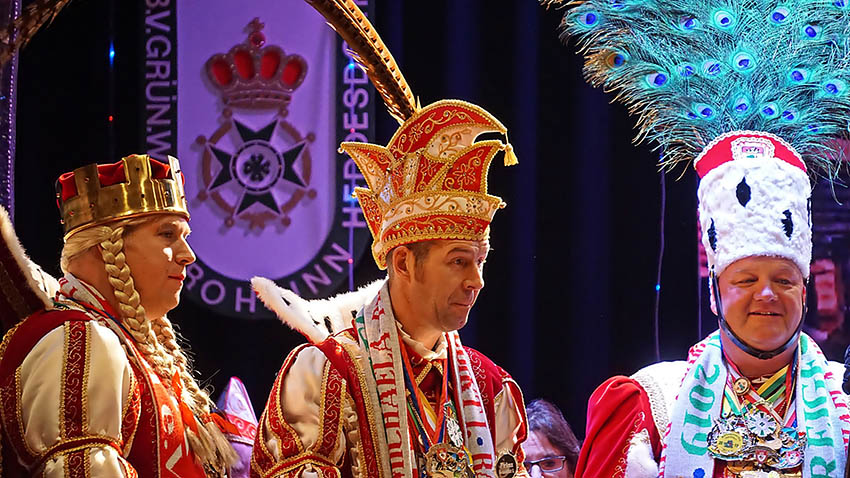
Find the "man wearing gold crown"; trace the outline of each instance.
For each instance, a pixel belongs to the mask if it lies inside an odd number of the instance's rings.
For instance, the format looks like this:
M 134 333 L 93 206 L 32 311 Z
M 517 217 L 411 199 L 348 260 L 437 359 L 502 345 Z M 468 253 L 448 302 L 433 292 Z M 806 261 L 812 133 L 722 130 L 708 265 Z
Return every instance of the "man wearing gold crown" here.
M 22 318 L 6 334 L 0 347 L 0 413 L 2 424 L 2 476 L 89 477 L 189 477 L 222 476 L 237 457 L 221 432 L 233 427 L 210 411 L 211 401 L 193 378 L 188 360 L 177 341 L 176 334 L 166 314 L 178 304 L 186 267 L 196 259 L 186 240 L 190 231 L 182 175 L 176 158 L 166 163 L 135 154 L 113 164 L 92 164 L 62 175 L 57 182 L 57 197 L 66 235 L 60 263 L 65 276 L 51 286 L 24 255 L 4 211 L 2 229 L 4 239 L 0 263 L 4 279 L 1 302 L 7 314 Z
M 307 301 L 265 279 L 254 278 L 254 288 L 264 303 L 311 342 L 289 353 L 274 384 L 260 423 L 252 459 L 252 477 L 303 476 L 408 477 L 512 477 L 524 474 L 520 445 L 527 433 L 523 400 L 519 387 L 507 373 L 477 351 L 462 346 L 457 330 L 464 326 L 483 284 L 483 268 L 489 249 L 489 225 L 496 211 L 504 205 L 500 198 L 487 194 L 487 172 L 494 155 L 511 147 L 497 140 L 475 141 L 482 132 L 507 133 L 504 125 L 482 108 L 462 101 L 443 100 L 422 108 L 416 104 L 394 62 L 366 18 L 349 2 L 312 2 L 356 52 L 391 111 L 402 123 L 386 147 L 361 143 L 343 143 L 341 148 L 354 160 L 369 186 L 355 191 L 373 237 L 372 253 L 379 268 L 388 270 L 388 279 L 329 301 Z

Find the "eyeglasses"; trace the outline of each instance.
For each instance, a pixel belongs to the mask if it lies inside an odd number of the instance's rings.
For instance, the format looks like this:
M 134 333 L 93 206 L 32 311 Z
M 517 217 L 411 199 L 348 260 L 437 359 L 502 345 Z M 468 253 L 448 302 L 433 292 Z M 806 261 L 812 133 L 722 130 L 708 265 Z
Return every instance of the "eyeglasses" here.
M 538 465 L 542 473 L 552 473 L 560 471 L 564 468 L 566 457 L 564 456 L 549 456 L 536 460 L 523 462 L 526 470 L 530 473 L 533 466 Z

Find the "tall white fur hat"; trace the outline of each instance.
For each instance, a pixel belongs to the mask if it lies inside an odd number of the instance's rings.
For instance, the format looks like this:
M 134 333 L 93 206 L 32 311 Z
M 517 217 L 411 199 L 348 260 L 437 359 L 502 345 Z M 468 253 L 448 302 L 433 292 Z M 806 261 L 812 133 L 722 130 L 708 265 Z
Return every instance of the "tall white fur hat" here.
M 709 268 L 719 275 L 727 266 L 740 259 L 752 256 L 771 256 L 789 259 L 796 264 L 805 278 L 809 277 L 812 249 L 810 200 L 811 194 L 811 183 L 800 155 L 787 143 L 777 136 L 764 132 L 736 131 L 722 135 L 711 142 L 696 159 L 695 166 L 701 179 L 698 194 L 702 241 L 707 254 Z

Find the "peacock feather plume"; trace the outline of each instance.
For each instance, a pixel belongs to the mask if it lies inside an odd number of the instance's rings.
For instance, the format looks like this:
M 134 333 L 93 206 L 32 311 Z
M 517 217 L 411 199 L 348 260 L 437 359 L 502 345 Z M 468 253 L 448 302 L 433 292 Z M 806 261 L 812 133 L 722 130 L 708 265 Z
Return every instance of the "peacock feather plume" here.
M 839 151 L 830 140 L 848 136 L 850 120 L 850 0 L 589 0 L 570 2 L 561 24 L 561 40 L 575 38 L 585 59 L 584 74 L 589 83 L 611 93 L 638 118 L 637 142 L 648 140 L 663 150 L 659 165 L 666 170 L 693 160 L 715 137 L 731 131 L 748 130 L 775 133 L 793 146 L 803 156 L 813 173 L 834 177 L 840 164 Z

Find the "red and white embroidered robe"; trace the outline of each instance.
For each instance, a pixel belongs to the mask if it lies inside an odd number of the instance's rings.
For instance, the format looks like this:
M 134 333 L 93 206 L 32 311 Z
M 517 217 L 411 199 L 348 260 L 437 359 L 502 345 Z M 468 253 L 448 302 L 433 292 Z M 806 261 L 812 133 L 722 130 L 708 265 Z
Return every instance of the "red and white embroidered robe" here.
M 359 348 L 353 328 L 331 336 L 320 344 L 300 346 L 289 354 L 277 377 L 261 420 L 252 458 L 252 477 L 381 477 L 373 433 L 383 433 L 383 427 L 375 427 L 375 420 L 382 420 L 379 407 L 369 407 L 364 389 L 364 373 L 372 373 L 363 366 L 368 359 Z M 465 346 L 482 398 L 495 450 L 509 450 L 522 462 L 521 444 L 527 433 L 524 405 L 520 389 L 509 375 L 480 352 Z M 434 359 L 427 349 L 400 331 L 405 345 L 415 358 Z M 436 350 L 445 352 L 446 337 L 442 336 Z M 421 365 L 414 360 L 414 375 Z M 460 387 L 456 382 L 449 387 Z
M 2 477 L 99 477 L 184 478 L 205 476 L 202 468 L 197 464 L 186 440 L 179 405 L 135 347 L 133 340 L 116 323 L 102 315 L 80 309 L 41 311 L 27 318 L 8 334 L 0 351 L 0 417 L 2 421 Z
M 655 363 L 642 369 L 630 377 L 620 376 L 611 377 L 600 385 L 593 393 L 588 402 L 586 434 L 576 467 L 575 478 L 655 478 L 659 475 L 658 463 L 661 457 L 663 442 L 670 419 L 670 413 L 689 365 L 684 361 Z M 828 362 L 831 372 L 837 376 L 843 374 L 843 364 Z M 718 460 L 714 476 L 721 477 L 725 469 L 724 463 Z

